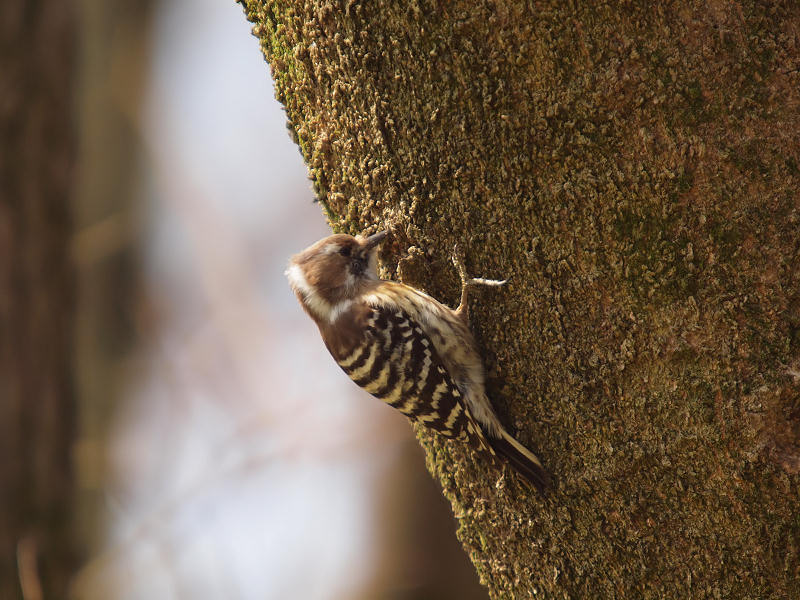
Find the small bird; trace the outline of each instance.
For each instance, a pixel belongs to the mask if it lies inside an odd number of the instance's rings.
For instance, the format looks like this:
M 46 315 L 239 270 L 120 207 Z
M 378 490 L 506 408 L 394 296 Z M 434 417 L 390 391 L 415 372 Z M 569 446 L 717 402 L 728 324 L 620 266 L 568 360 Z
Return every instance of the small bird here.
M 537 457 L 515 439 L 503 428 L 486 395 L 484 369 L 474 337 L 469 328 L 467 303 L 469 287 L 476 285 L 500 286 L 506 282 L 467 277 L 461 256 L 455 251 L 454 261 L 462 281 L 460 306 L 454 311 L 426 294 L 402 283 L 379 279 L 376 272 L 376 250 L 388 233 L 383 231 L 367 237 L 338 234 L 324 238 L 291 258 L 286 275 L 303 308 L 317 324 L 326 347 L 338 364 L 355 383 L 373 395 L 399 410 L 409 418 L 447 437 L 466 443 L 479 452 L 495 458 L 500 454 L 542 493 L 549 486 L 550 478 Z

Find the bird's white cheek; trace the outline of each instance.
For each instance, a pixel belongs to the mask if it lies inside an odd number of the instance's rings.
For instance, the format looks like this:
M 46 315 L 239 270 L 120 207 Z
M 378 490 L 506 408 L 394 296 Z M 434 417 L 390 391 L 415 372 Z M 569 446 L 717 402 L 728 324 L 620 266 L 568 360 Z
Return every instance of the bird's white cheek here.
M 318 295 L 313 287 L 307 281 L 299 265 L 293 264 L 287 269 L 286 274 L 293 289 L 303 297 L 308 308 L 319 318 L 328 318 L 332 308 L 329 303 Z
M 287 269 L 285 273 L 293 289 L 300 292 L 304 295 L 308 295 L 312 292 L 311 287 L 308 283 L 299 265 L 295 264 L 291 264 Z
M 352 300 L 343 300 L 337 304 L 330 310 L 329 319 L 330 322 L 333 323 L 352 306 L 353 302 Z

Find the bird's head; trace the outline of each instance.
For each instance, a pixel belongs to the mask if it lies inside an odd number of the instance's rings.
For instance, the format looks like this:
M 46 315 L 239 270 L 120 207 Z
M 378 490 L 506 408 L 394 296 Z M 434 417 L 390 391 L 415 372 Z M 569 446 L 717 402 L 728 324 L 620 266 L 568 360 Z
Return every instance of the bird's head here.
M 374 281 L 378 279 L 376 271 L 376 249 L 385 238 L 388 232 L 382 231 L 369 237 L 353 236 L 342 234 L 332 235 L 317 242 L 291 258 L 286 273 L 292 288 L 308 313 L 316 319 L 332 321 L 342 311 L 346 304 L 367 288 Z

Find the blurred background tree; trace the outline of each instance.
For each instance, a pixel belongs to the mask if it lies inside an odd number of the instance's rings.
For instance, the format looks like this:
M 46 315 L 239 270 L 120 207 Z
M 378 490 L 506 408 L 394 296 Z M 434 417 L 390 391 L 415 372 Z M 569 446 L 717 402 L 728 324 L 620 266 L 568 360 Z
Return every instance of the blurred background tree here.
M 77 147 L 70 95 L 75 89 L 77 18 L 73 3 L 56 0 L 40 2 L 35 7 L 24 0 L 11 0 L 0 7 L 0 197 L 0 503 L 0 598 L 15 598 L 24 591 L 29 599 L 62 596 L 80 557 L 83 544 L 75 537 L 71 517 L 76 486 L 71 453 L 76 437 L 77 419 L 72 334 L 75 322 L 75 270 L 70 259 L 71 205 L 75 182 L 74 169 Z

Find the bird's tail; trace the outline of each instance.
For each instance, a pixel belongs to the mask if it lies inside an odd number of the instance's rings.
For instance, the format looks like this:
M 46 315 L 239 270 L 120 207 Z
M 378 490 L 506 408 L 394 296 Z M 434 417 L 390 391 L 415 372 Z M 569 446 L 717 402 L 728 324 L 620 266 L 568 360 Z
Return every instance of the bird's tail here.
M 537 457 L 502 428 L 499 437 L 487 435 L 488 440 L 495 452 L 507 459 L 514 469 L 527 479 L 542 495 L 551 485 L 551 476 L 544 468 Z

